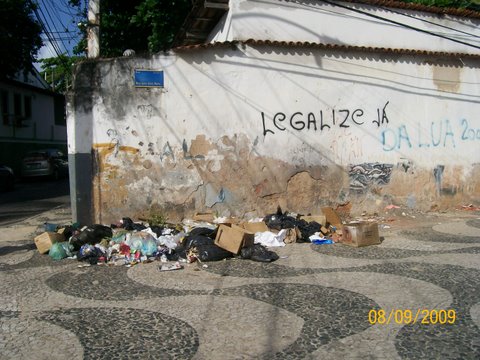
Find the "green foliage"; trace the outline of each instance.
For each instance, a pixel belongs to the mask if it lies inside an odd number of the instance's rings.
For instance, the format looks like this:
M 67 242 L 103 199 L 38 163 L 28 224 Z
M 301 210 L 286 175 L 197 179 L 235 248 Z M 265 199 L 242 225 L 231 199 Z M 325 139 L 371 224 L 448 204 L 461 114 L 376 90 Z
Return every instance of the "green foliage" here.
M 126 49 L 133 49 L 137 54 L 144 53 L 155 53 L 169 48 L 175 36 L 191 8 L 190 0 L 101 0 L 100 52 L 102 57 L 121 56 Z M 83 40 L 76 48 L 76 54 L 80 53 L 86 46 L 86 34 L 84 33 Z M 82 0 L 70 0 L 70 4 L 82 11 Z M 86 13 L 82 15 L 86 20 Z
M 40 60 L 42 70 L 41 74 L 46 80 L 50 85 L 54 91 L 61 93 L 66 93 L 72 83 L 73 71 L 73 65 L 77 62 L 84 58 L 83 57 L 75 56 L 71 57 L 64 54 L 58 57 L 46 58 Z
M 136 8 L 137 12 L 132 18 L 130 22 L 143 28 L 147 28 L 149 32 L 147 39 L 149 52 L 156 52 L 167 49 L 172 43 L 183 22 L 191 8 L 191 3 L 187 0 L 145 0 Z
M 159 211 L 154 211 L 152 210 L 149 215 L 147 219 L 147 221 L 150 226 L 159 226 L 164 227 L 168 219 L 166 215 L 163 212 Z
M 400 0 L 404 2 L 416 3 L 431 6 L 441 7 L 462 8 L 467 8 L 475 10 L 480 10 L 480 0 Z
M 33 14 L 35 6 L 30 0 L 0 0 L 0 43 L 2 47 L 2 54 L 0 57 L 0 78 L 13 75 L 19 71 L 27 71 L 31 69 L 39 49 L 42 45 L 41 32 L 41 27 L 35 19 Z

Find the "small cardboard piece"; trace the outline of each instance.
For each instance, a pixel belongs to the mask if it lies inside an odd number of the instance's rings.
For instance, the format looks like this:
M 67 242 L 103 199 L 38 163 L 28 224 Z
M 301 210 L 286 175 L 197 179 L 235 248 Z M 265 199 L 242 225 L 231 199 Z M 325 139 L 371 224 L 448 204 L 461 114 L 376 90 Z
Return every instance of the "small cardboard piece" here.
M 202 221 L 212 223 L 214 222 L 215 216 L 213 213 L 197 213 L 193 216 L 193 220 L 196 221 Z
M 221 224 L 227 225 L 230 226 L 233 224 L 238 224 L 239 222 L 239 220 L 235 218 L 229 217 L 231 218 L 221 219 L 219 222 L 218 219 L 215 222 L 220 225 Z
M 342 226 L 342 221 L 340 217 L 334 209 L 330 207 L 324 207 L 321 209 L 326 218 L 326 222 L 331 225 L 335 226 L 339 230 Z
M 362 222 L 356 223 L 351 223 L 344 225 L 342 229 L 342 233 L 341 242 L 346 245 L 357 247 L 380 244 L 380 240 L 378 228 L 378 223 Z
M 307 216 L 301 216 L 300 219 L 309 222 L 309 223 L 314 221 L 323 226 L 325 226 L 327 220 L 325 215 L 311 215 Z
M 284 240 L 285 243 L 287 244 L 292 243 L 296 243 L 297 241 L 297 239 L 301 238 L 301 234 L 299 229 L 297 227 L 293 228 L 285 229 L 286 231 L 286 236 Z
M 240 227 L 235 225 L 229 226 L 221 224 L 218 229 L 215 241 L 215 245 L 216 245 L 232 253 L 237 254 L 240 252 L 241 248 L 251 246 L 254 244 L 254 233 L 248 231 Z
M 329 233 L 329 229 L 325 228 L 327 227 L 322 226 L 320 229 L 320 231 L 323 235 L 327 235 Z
M 39 253 L 43 254 L 48 252 L 53 244 L 57 242 L 61 242 L 65 240 L 63 234 L 61 234 L 54 232 L 45 232 L 41 234 L 34 238 L 34 242 L 39 252 Z
M 269 231 L 269 229 L 265 222 L 245 222 L 239 225 L 241 226 L 241 227 L 248 231 L 252 233 L 263 232 Z

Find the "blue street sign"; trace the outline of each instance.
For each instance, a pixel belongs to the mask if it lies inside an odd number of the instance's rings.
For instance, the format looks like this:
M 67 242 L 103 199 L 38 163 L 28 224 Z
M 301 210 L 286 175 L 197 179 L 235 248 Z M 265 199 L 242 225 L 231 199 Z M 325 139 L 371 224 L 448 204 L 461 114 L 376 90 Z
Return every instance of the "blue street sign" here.
M 164 75 L 163 71 L 151 70 L 134 70 L 134 82 L 136 87 L 164 87 Z

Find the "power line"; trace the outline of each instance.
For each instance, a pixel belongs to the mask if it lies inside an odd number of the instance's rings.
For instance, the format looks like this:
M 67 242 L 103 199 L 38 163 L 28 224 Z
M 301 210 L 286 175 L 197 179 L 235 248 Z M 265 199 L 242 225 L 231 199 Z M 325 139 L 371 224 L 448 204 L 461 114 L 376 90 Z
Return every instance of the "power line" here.
M 57 33 L 58 31 L 58 30 L 51 14 L 48 7 L 45 3 L 44 0 L 41 0 L 41 1 L 50 20 L 51 25 L 52 23 L 53 28 Z M 68 49 L 66 45 L 64 44 L 62 40 L 60 40 L 60 42 L 67 53 L 69 55 Z M 48 20 L 47 23 L 47 27 L 49 28 L 50 32 L 51 34 L 52 32 L 51 28 L 48 24 Z M 62 25 L 65 27 L 63 24 Z M 58 45 L 58 40 L 57 43 Z
M 38 8 L 34 8 L 34 12 L 37 19 L 46 37 L 47 37 L 53 48 L 58 57 L 60 57 L 60 55 L 55 43 L 51 38 L 51 36 L 44 23 L 37 9 Z
M 409 25 L 393 20 L 386 18 L 357 9 L 344 5 L 326 0 L 321 0 L 328 4 L 346 9 L 355 12 L 383 21 L 395 24 L 399 26 L 403 27 L 420 32 L 425 33 L 429 35 L 438 37 L 458 43 L 471 47 L 478 49 L 480 49 L 480 46 L 475 45 L 459 40 L 455 39 L 439 34 L 434 33 L 430 31 L 422 29 Z
M 34 12 L 37 19 L 44 33 L 47 37 L 57 56 L 64 65 L 68 68 L 69 64 L 68 63 L 63 56 L 61 56 L 58 46 L 58 45 L 55 41 L 45 25 L 44 20 L 43 22 L 39 13 L 38 8 L 43 15 L 44 15 L 41 8 L 39 7 L 37 2 L 38 10 L 35 6 L 34 8 Z
M 398 14 L 407 17 L 420 21 L 437 26 L 443 28 L 467 35 L 478 38 L 480 38 L 480 36 L 470 33 L 457 29 L 444 25 L 431 21 L 425 19 L 417 18 L 411 15 L 403 13 L 402 12 L 380 6 L 379 7 L 379 8 Z

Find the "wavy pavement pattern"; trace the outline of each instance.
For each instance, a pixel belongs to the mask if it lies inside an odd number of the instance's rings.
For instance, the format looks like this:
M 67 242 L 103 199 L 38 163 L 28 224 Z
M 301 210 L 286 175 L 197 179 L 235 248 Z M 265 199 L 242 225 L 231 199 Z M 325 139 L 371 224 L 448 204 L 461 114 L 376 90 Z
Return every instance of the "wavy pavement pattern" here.
M 426 228 L 421 231 L 403 231 L 398 233 L 401 237 L 425 242 L 465 244 L 464 248 L 448 250 L 416 250 L 377 246 L 357 249 L 341 245 L 327 246 L 312 246 L 304 251 L 334 258 L 372 260 L 370 265 L 330 268 L 289 267 L 276 263 L 268 264 L 237 260 L 209 263 L 208 269 L 198 268 L 204 272 L 220 275 L 228 282 L 229 277 L 264 279 L 265 283 L 236 286 L 211 290 L 183 290 L 146 285 L 130 279 L 124 267 L 91 267 L 79 269 L 70 261 L 53 262 L 47 257 L 36 254 L 30 257 L 24 255 L 25 245 L 21 249 L 17 263 L 1 263 L 0 271 L 30 271 L 36 267 L 65 266 L 65 270 L 52 275 L 46 281 L 50 289 L 78 298 L 100 301 L 114 301 L 116 307 L 57 309 L 35 315 L 37 320 L 49 322 L 75 333 L 84 347 L 84 358 L 158 358 L 158 354 L 166 354 L 161 358 L 184 359 L 194 357 L 199 345 L 197 329 L 180 319 L 157 312 L 120 307 L 122 301 L 202 295 L 221 297 L 243 297 L 269 304 L 295 314 L 304 320 L 300 336 L 280 352 L 264 354 L 264 359 L 288 359 L 305 358 L 323 346 L 362 332 L 371 326 L 368 322 L 368 311 L 380 308 L 375 300 L 359 293 L 342 289 L 311 284 L 291 283 L 293 277 L 341 272 L 387 274 L 424 281 L 446 290 L 452 295 L 453 300 L 449 308 L 457 311 L 458 319 L 454 325 L 430 325 L 416 324 L 401 327 L 393 341 L 397 354 L 390 355 L 405 358 L 480 358 L 480 346 L 478 320 L 471 317 L 480 302 L 480 270 L 456 265 L 427 263 L 433 254 L 479 254 L 480 236 L 457 236 Z M 480 228 L 480 220 L 470 220 L 465 223 L 472 228 Z M 20 316 L 19 312 L 3 312 L 2 317 L 10 318 Z M 289 277 L 288 282 L 274 283 L 269 281 L 281 277 Z M 0 253 L 0 259 L 17 250 L 11 248 Z M 280 334 L 287 329 L 272 329 L 272 336 Z M 150 277 L 158 274 L 156 267 L 152 267 Z M 427 262 L 420 262 L 418 258 L 425 258 Z
M 143 310 L 119 308 L 74 308 L 49 312 L 36 316 L 40 320 L 51 322 L 75 333 L 84 347 L 84 359 L 159 359 L 189 359 L 193 357 L 199 345 L 198 336 L 193 328 L 186 323 L 180 320 L 167 315 Z

